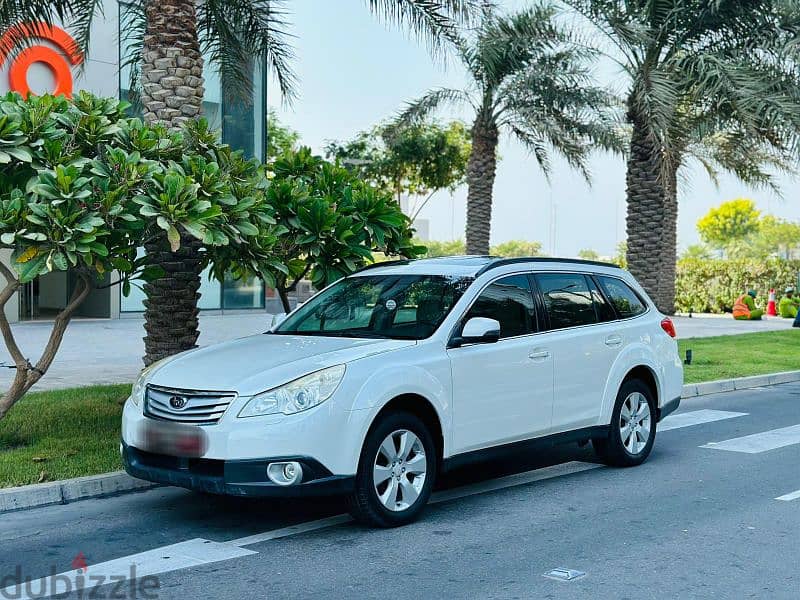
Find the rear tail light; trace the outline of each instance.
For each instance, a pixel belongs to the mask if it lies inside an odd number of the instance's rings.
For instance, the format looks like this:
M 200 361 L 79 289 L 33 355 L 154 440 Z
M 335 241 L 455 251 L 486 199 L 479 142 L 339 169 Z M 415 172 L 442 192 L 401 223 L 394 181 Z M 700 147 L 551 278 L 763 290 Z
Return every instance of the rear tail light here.
M 660 322 L 661 328 L 672 338 L 677 338 L 676 330 L 674 324 L 670 318 L 666 317 Z

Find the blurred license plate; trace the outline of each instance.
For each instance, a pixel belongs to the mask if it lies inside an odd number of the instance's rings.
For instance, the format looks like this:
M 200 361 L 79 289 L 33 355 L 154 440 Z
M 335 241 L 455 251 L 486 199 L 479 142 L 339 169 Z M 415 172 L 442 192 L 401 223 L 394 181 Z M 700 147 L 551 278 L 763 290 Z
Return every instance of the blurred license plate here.
M 176 423 L 170 423 L 158 421 L 146 421 L 144 429 L 144 450 L 154 453 L 182 457 L 201 457 L 207 449 L 208 444 L 206 435 L 201 427 Z

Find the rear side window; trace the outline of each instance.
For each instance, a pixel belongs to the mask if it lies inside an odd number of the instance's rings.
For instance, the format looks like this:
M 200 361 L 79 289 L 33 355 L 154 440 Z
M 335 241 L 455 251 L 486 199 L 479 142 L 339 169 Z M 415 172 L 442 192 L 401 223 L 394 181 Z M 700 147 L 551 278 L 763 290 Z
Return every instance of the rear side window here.
M 535 329 L 535 317 L 533 299 L 529 281 L 526 275 L 515 275 L 502 278 L 494 282 L 485 288 L 464 317 L 464 323 L 474 317 L 482 317 L 497 320 L 500 324 L 500 338 L 506 338 L 533 333 Z
M 539 288 L 550 323 L 550 329 L 559 329 L 597 323 L 597 318 L 591 292 L 586 279 L 584 275 L 571 273 L 548 273 L 546 274 L 536 274 L 535 279 Z
M 598 276 L 598 280 L 610 301 L 616 309 L 621 319 L 638 316 L 647 310 L 645 305 L 636 292 L 622 280 L 611 277 Z

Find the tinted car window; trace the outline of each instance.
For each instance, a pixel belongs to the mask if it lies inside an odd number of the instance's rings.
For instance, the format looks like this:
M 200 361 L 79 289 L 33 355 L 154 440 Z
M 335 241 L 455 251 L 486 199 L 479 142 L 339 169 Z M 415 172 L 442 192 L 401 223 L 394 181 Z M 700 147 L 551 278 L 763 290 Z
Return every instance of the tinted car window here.
M 636 316 L 645 312 L 647 308 L 637 294 L 623 281 L 612 277 L 598 277 L 599 281 L 609 299 L 616 309 L 621 318 L 628 318 Z
M 558 329 L 596 323 L 597 319 L 591 293 L 585 277 L 580 274 L 567 274 L 555 273 L 551 274 L 538 274 L 534 276 L 540 290 L 549 319 L 551 329 Z
M 474 317 L 483 317 L 497 320 L 500 324 L 500 337 L 505 338 L 532 333 L 535 329 L 534 325 L 535 319 L 533 300 L 528 278 L 522 274 L 502 278 L 491 284 L 482 292 L 465 316 L 464 322 Z
M 603 295 L 595 282 L 590 276 L 588 280 L 598 319 L 602 322 L 614 321 L 617 317 L 615 312 L 611 305 Z

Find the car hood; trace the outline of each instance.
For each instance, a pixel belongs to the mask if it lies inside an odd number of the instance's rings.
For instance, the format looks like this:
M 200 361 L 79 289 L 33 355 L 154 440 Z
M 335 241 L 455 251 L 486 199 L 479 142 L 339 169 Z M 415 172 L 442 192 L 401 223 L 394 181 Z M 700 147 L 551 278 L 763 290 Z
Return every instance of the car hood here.
M 417 342 L 406 340 L 360 339 L 331 337 L 260 334 L 192 350 L 173 357 L 154 369 L 148 378 L 147 383 L 178 389 L 197 390 L 234 391 L 243 396 L 253 395 L 283 384 L 309 373 L 334 365 L 347 363 L 364 357 L 407 347 Z

